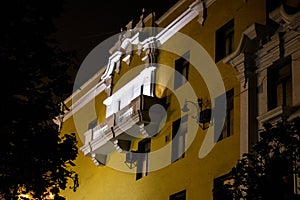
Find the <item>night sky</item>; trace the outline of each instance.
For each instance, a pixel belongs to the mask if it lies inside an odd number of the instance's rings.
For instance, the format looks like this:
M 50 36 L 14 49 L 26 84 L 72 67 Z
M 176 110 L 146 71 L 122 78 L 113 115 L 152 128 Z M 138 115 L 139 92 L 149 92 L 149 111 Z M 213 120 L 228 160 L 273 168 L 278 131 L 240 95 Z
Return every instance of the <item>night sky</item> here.
M 133 19 L 134 21 L 139 20 L 139 17 L 142 13 L 142 8 L 145 8 L 145 16 L 151 12 L 155 12 L 157 16 L 161 15 L 179 0 L 134 0 L 112 1 L 88 0 L 67 0 L 63 13 L 55 22 L 57 28 L 57 32 L 54 36 L 61 44 L 64 49 L 69 50 L 75 50 L 78 54 L 78 62 L 81 63 L 82 61 L 93 48 L 107 38 L 120 32 L 121 27 L 125 27 L 129 21 Z

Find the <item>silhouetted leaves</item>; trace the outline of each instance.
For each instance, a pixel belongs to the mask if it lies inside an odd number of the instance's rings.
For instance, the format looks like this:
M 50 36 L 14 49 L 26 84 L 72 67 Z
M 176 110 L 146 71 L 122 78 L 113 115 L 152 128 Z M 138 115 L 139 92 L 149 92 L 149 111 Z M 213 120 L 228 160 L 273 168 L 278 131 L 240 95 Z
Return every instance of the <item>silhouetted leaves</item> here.
M 72 81 L 68 73 L 70 69 L 78 67 L 73 61 L 74 53 L 62 51 L 56 42 L 49 37 L 56 30 L 52 22 L 53 18 L 58 16 L 62 11 L 63 2 L 59 0 L 47 0 L 43 1 L 33 0 L 13 0 L 0 2 L 0 64 L 3 71 L 1 81 L 3 98 L 1 98 L 1 112 L 3 119 L 0 123 L 0 199 L 15 199 L 18 192 L 26 193 L 31 192 L 34 197 L 40 198 L 47 188 L 56 188 L 57 193 L 66 187 L 68 179 L 77 181 L 78 177 L 71 167 L 75 164 L 71 162 L 76 158 L 78 150 L 76 145 L 77 141 L 74 133 L 63 134 L 58 131 L 58 127 L 53 123 L 52 119 L 59 114 L 59 102 L 71 94 L 72 88 Z
M 299 195 L 294 194 L 294 176 L 300 176 L 300 156 L 299 152 L 300 140 L 300 118 L 297 117 L 292 120 L 288 122 L 288 121 L 279 122 L 275 125 L 267 124 L 264 125 L 264 130 L 260 132 L 260 139 L 253 147 L 251 152 L 243 155 L 242 159 L 240 159 L 230 173 L 234 183 L 231 185 L 227 185 L 227 192 L 231 194 L 231 199 L 240 199 L 255 200 L 259 199 L 286 200 L 293 200 L 300 199 Z

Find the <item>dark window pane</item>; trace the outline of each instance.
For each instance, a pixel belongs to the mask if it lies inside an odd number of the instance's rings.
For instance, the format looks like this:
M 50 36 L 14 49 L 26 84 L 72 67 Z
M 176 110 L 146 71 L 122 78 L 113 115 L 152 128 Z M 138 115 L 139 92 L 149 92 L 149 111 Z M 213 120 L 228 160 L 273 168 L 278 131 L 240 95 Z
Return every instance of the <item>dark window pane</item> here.
M 185 136 L 187 132 L 187 119 L 188 119 L 187 115 L 184 117 L 173 122 L 172 135 L 172 150 L 171 161 L 174 162 L 181 158 L 183 158 L 185 154 Z
M 181 57 L 175 61 L 175 68 L 174 83 L 174 89 L 176 89 L 182 85 L 188 80 L 189 66 L 189 56 L 190 58 L 189 52 L 187 52 Z
M 232 200 L 232 198 L 231 196 L 228 192 L 225 186 L 227 184 L 231 184 L 233 179 L 231 177 L 229 174 L 225 174 L 227 175 L 224 175 L 214 179 L 213 192 L 213 200 Z
M 291 106 L 292 104 L 292 82 L 291 65 L 289 59 L 288 60 L 281 64 L 276 64 L 272 67 L 269 68 L 267 73 L 268 79 L 268 110 L 271 110 L 279 106 Z
M 221 140 L 232 135 L 233 134 L 234 118 L 234 89 L 230 89 L 230 90 L 226 92 L 226 116 L 222 116 L 220 112 L 219 114 L 217 110 L 216 112 L 215 123 L 215 137 L 214 141 L 216 142 Z M 222 96 L 217 97 L 215 101 L 216 103 L 216 109 L 222 109 L 219 107 L 224 106 L 225 100 L 225 95 L 220 95 Z M 223 120 L 224 122 L 224 123 L 223 127 L 221 127 Z M 221 130 L 221 135 L 220 133 Z
M 138 144 L 137 165 L 137 169 L 136 180 L 137 180 L 145 176 L 147 176 L 148 172 L 148 153 L 150 152 L 150 148 L 151 140 L 148 138 L 143 140 Z
M 215 61 L 217 62 L 224 58 L 226 56 L 232 53 L 234 48 L 233 49 L 234 33 L 234 20 L 231 20 L 219 29 L 217 30 L 216 35 L 215 55 Z
M 186 190 L 184 190 L 182 191 L 177 193 L 170 196 L 169 200 L 186 200 Z

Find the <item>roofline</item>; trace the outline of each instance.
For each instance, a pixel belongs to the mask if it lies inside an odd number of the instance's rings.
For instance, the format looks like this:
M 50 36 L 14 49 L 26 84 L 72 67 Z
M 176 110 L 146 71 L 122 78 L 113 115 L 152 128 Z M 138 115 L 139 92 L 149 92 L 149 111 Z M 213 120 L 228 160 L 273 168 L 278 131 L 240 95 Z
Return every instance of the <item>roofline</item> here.
M 106 65 L 104 66 L 99 70 L 89 79 L 76 90 L 66 99 L 64 101 L 65 104 L 73 99 L 79 92 L 87 87 L 90 83 L 94 81 L 98 78 L 99 78 L 99 81 L 102 74 L 103 74 L 106 68 Z
M 185 3 L 187 0 L 181 0 L 179 1 L 175 4 L 166 12 L 158 19 L 156 21 L 157 24 L 159 24 L 172 14 L 172 13 Z

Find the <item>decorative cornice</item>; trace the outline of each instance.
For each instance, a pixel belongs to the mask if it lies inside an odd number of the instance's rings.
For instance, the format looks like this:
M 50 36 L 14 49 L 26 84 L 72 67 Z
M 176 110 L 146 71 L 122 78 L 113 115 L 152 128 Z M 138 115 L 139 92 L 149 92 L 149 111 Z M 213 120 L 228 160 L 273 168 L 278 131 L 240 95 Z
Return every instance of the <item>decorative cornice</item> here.
M 160 32 L 157 34 L 156 38 L 160 44 L 163 44 L 164 43 L 187 24 L 191 21 L 197 16 L 199 15 L 200 11 L 202 11 L 203 8 L 198 0 L 197 0 L 190 5 L 189 8 L 173 21 L 165 28 Z M 216 0 L 211 0 L 207 2 L 215 1 Z
M 157 20 L 156 19 L 156 24 L 158 24 L 158 25 L 168 17 L 175 11 L 184 4 L 187 0 L 183 0 L 179 1 L 166 12 Z
M 278 122 L 280 119 L 285 118 L 291 113 L 292 109 L 292 107 L 280 106 L 277 107 L 257 117 L 257 119 L 261 124 L 269 122 L 272 123 Z
M 151 65 L 155 65 L 156 64 L 157 52 L 157 42 L 155 37 L 151 37 L 144 41 L 146 42 L 142 44 L 142 50 L 146 52 L 145 54 L 147 54 L 141 59 L 146 63 Z
M 185 3 L 186 3 L 186 0 L 183 0 L 179 1 L 173 6 L 163 15 L 157 20 L 156 19 L 156 24 L 160 24 L 180 7 Z M 191 5 L 199 3 L 202 3 L 203 1 L 203 8 L 207 8 L 217 0 L 208 0 L 204 1 L 200 0 L 197 0 L 192 4 Z M 200 19 L 203 16 L 199 16 Z M 200 24 L 200 21 L 199 22 Z
M 120 51 L 116 51 L 113 55 L 109 57 L 108 65 L 107 66 L 106 70 L 102 76 L 101 75 L 101 80 L 104 80 L 110 76 L 113 72 L 116 66 L 117 69 L 120 63 L 120 59 L 123 53 Z
M 284 47 L 285 48 L 284 52 L 284 56 L 288 56 L 300 50 L 300 32 L 290 30 L 287 34 L 285 34 L 283 38 L 285 42 Z
M 280 38 L 279 33 L 276 34 L 272 36 L 270 41 L 262 46 L 257 52 L 257 57 L 256 61 L 258 64 L 258 69 L 255 71 L 258 73 L 266 69 L 267 67 L 271 66 L 274 62 L 282 57 L 286 57 L 291 55 L 295 53 L 300 50 L 300 33 L 296 31 L 290 30 L 283 34 L 282 38 Z M 284 54 L 280 55 L 282 51 Z
M 257 55 L 256 62 L 258 63 L 257 67 L 259 68 L 255 71 L 258 73 L 261 71 L 265 70 L 265 69 L 273 64 L 273 62 L 274 62 L 280 58 L 280 38 L 278 34 L 276 34 L 272 36 L 270 41 L 262 46 L 261 49 L 258 50 L 256 54 Z
M 241 39 L 237 48 L 234 52 L 222 60 L 225 64 L 229 64 L 229 63 L 239 72 L 238 76 L 237 76 L 244 88 L 247 88 L 248 76 L 251 73 L 249 72 L 254 70 L 255 66 L 254 59 L 255 61 L 255 53 L 259 47 L 259 39 L 264 36 L 264 29 L 263 25 L 257 24 L 253 24 L 244 31 L 242 35 Z
M 74 103 L 72 105 L 70 108 L 70 111 L 65 114 L 63 120 L 64 121 L 65 121 L 70 117 L 73 115 L 85 105 L 93 99 L 99 94 L 103 91 L 105 90 L 106 86 L 103 82 L 102 80 L 101 82 L 100 82 L 87 92 L 87 93 Z
M 127 24 L 127 33 L 121 33 L 119 38 L 118 45 L 121 48 L 112 48 L 111 51 L 113 53 L 109 58 L 107 66 L 104 72 L 101 76 L 101 82 L 99 83 L 91 89 L 82 97 L 72 105 L 71 110 L 64 116 L 64 120 L 68 119 L 71 115 L 75 113 L 99 93 L 105 90 L 110 95 L 110 84 L 107 84 L 106 81 L 111 79 L 111 75 L 115 72 L 119 72 L 121 58 L 126 52 L 126 56 L 122 60 L 128 64 L 130 64 L 131 54 L 132 48 L 128 49 L 130 47 L 128 46 L 137 45 L 139 50 L 146 51 L 146 56 L 142 58 L 142 61 L 150 63 L 150 64 L 156 62 L 156 56 L 157 40 L 161 44 L 165 43 L 165 42 L 188 23 L 196 17 L 205 8 L 201 4 L 200 0 L 197 0 L 191 4 L 187 10 L 178 17 L 172 22 L 155 37 L 148 38 L 143 41 L 139 41 L 139 32 L 132 36 L 133 31 L 129 28 L 133 26 L 131 22 Z M 99 78 L 99 72 L 94 77 L 85 83 L 81 88 L 85 88 L 89 84 L 96 78 Z M 65 102 L 67 102 L 74 98 L 81 90 L 79 89 L 68 98 Z M 204 2 L 206 8 L 217 0 L 208 0 Z M 142 23 L 145 20 L 142 14 L 141 16 Z M 140 28 L 144 25 L 139 24 L 138 28 Z M 176 5 L 179 6 L 183 4 L 181 3 Z M 104 69 L 101 69 L 101 73 L 102 73 Z
M 222 60 L 226 64 L 230 63 L 233 59 L 237 57 L 245 50 L 247 45 L 248 45 L 249 40 L 252 40 L 258 36 L 258 31 L 259 27 L 261 30 L 262 25 L 256 24 L 257 23 L 253 24 L 245 30 L 242 34 L 242 36 L 238 46 L 236 50 L 231 54 Z
M 127 34 L 129 30 L 132 34 L 132 31 L 128 29 L 126 33 L 121 33 L 119 39 L 118 44 L 119 48 L 113 47 L 114 53 L 110 56 L 106 70 L 102 76 L 101 75 L 101 80 L 105 80 L 107 78 L 112 74 L 114 70 L 118 73 L 120 64 L 120 60 L 125 50 L 126 55 L 122 60 L 128 64 L 130 64 L 131 55 L 130 53 L 133 49 L 132 45 L 138 45 L 138 50 L 142 49 L 144 51 L 148 51 L 147 57 L 142 58 L 142 61 L 147 61 L 151 63 L 155 60 L 153 56 L 155 54 L 154 51 L 148 50 L 150 49 L 156 48 L 156 44 L 153 43 L 153 41 L 158 41 L 160 45 L 165 42 L 194 18 L 199 15 L 200 11 L 203 11 L 204 7 L 207 7 L 212 4 L 216 0 L 209 0 L 204 2 L 205 6 L 201 6 L 201 1 L 197 0 L 190 5 L 188 9 L 177 18 L 164 29 L 154 37 L 147 38 L 143 41 L 139 41 L 139 32 L 132 36 Z M 133 25 L 130 22 L 127 26 L 127 29 Z M 141 20 L 143 18 L 141 15 Z M 149 54 L 151 51 L 151 55 Z M 140 51 L 137 52 L 140 53 Z
M 289 29 L 296 30 L 296 28 L 300 26 L 300 12 L 298 12 L 294 14 L 287 14 L 284 9 L 282 4 L 281 6 L 276 9 L 269 14 L 269 17 L 276 22 L 281 25 L 281 29 L 285 30 Z
M 200 5 L 200 9 L 198 21 L 203 27 L 204 24 L 205 19 L 206 21 L 207 13 L 207 9 L 206 4 L 204 0 L 201 0 Z
M 89 85 L 94 81 L 100 78 L 98 77 L 101 76 L 104 72 L 106 68 L 106 66 L 105 66 L 98 71 L 88 80 L 79 88 L 70 95 L 64 102 L 66 105 L 69 101 L 70 103 L 74 98 L 77 95 Z

